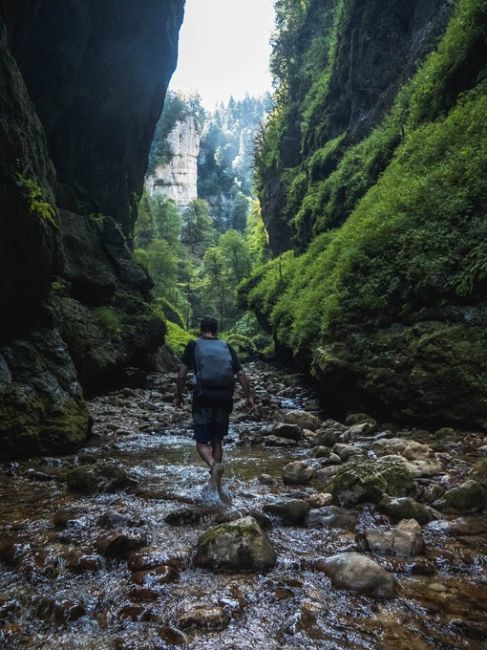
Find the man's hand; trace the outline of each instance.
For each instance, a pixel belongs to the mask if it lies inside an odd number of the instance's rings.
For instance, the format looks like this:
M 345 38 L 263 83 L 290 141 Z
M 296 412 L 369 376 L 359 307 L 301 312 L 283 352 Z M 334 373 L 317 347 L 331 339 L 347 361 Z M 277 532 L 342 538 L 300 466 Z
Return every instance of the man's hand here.
M 255 403 L 254 399 L 252 395 L 250 395 L 250 396 L 246 398 L 246 402 L 245 407 L 246 407 L 248 411 L 253 411 L 255 408 Z

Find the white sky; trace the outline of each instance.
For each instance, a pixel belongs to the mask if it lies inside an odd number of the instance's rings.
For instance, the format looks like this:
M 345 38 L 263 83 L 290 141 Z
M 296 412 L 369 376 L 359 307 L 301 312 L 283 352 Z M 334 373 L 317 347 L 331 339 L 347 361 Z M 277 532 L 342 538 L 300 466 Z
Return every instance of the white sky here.
M 260 95 L 271 88 L 271 78 L 268 65 L 270 53 L 269 40 L 274 27 L 274 17 L 273 0 L 186 0 L 185 17 L 180 33 L 178 65 L 170 83 L 170 89 L 188 94 L 196 92 L 201 96 L 203 105 L 211 110 L 219 100 L 226 102 L 231 95 L 242 99 L 247 91 L 251 95 Z

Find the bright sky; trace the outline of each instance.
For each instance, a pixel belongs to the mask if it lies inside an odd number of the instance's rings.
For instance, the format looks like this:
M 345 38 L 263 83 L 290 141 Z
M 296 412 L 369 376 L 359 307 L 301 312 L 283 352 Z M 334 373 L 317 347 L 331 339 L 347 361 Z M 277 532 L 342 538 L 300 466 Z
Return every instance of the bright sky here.
M 270 53 L 269 41 L 274 25 L 274 0 L 186 0 L 185 17 L 180 33 L 178 65 L 170 84 L 171 89 L 188 94 L 195 92 L 200 94 L 204 107 L 212 109 L 219 100 L 226 102 L 231 95 L 242 99 L 247 91 L 251 95 L 260 95 L 271 89 L 271 78 L 268 65 Z

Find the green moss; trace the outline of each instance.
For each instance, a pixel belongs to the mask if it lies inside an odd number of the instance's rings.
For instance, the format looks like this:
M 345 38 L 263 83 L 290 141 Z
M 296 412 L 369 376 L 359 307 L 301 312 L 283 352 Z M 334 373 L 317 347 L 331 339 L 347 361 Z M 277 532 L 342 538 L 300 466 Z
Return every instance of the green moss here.
M 102 306 L 94 309 L 93 311 L 95 316 L 102 328 L 108 332 L 111 337 L 120 338 L 122 331 L 122 327 L 119 314 L 113 307 L 106 306 Z
M 173 349 L 176 354 L 180 356 L 183 352 L 188 342 L 194 339 L 195 337 L 175 323 L 167 320 L 167 330 L 166 343 Z
M 18 173 L 14 175 L 17 184 L 20 188 L 28 209 L 31 214 L 36 216 L 43 221 L 48 223 L 55 227 L 59 227 L 55 219 L 57 212 L 55 207 L 48 199 L 44 191 L 35 179 L 25 177 Z

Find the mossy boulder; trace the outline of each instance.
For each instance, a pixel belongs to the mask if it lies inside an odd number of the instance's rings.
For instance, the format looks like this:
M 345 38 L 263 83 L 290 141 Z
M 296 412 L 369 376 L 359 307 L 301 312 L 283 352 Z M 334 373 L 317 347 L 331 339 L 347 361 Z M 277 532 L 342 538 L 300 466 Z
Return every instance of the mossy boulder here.
M 210 528 L 199 538 L 194 562 L 196 566 L 216 571 L 259 572 L 272 569 L 275 565 L 277 560 L 277 554 L 267 536 L 253 517 L 249 516 Z
M 469 478 L 479 483 L 487 490 L 487 457 L 477 462 L 470 472 Z
M 413 519 L 423 525 L 440 518 L 440 514 L 431 507 L 423 504 L 410 497 L 391 498 L 385 495 L 378 504 L 379 510 L 384 513 L 394 522 L 399 522 L 406 519 Z
M 352 464 L 347 464 L 339 468 L 331 484 L 331 490 L 335 504 L 346 508 L 365 501 L 378 502 L 384 494 L 391 496 L 406 496 L 415 490 L 414 478 L 402 462 L 375 462 L 366 460 Z
M 447 512 L 467 514 L 483 511 L 487 506 L 487 490 L 477 481 L 471 479 L 456 487 L 448 490 L 440 501 L 435 502 L 435 506 Z
M 66 476 L 67 484 L 71 491 L 87 494 L 91 494 L 109 492 L 126 487 L 131 482 L 125 469 L 113 463 L 105 462 L 100 462 L 89 465 L 82 465 L 69 471 Z

